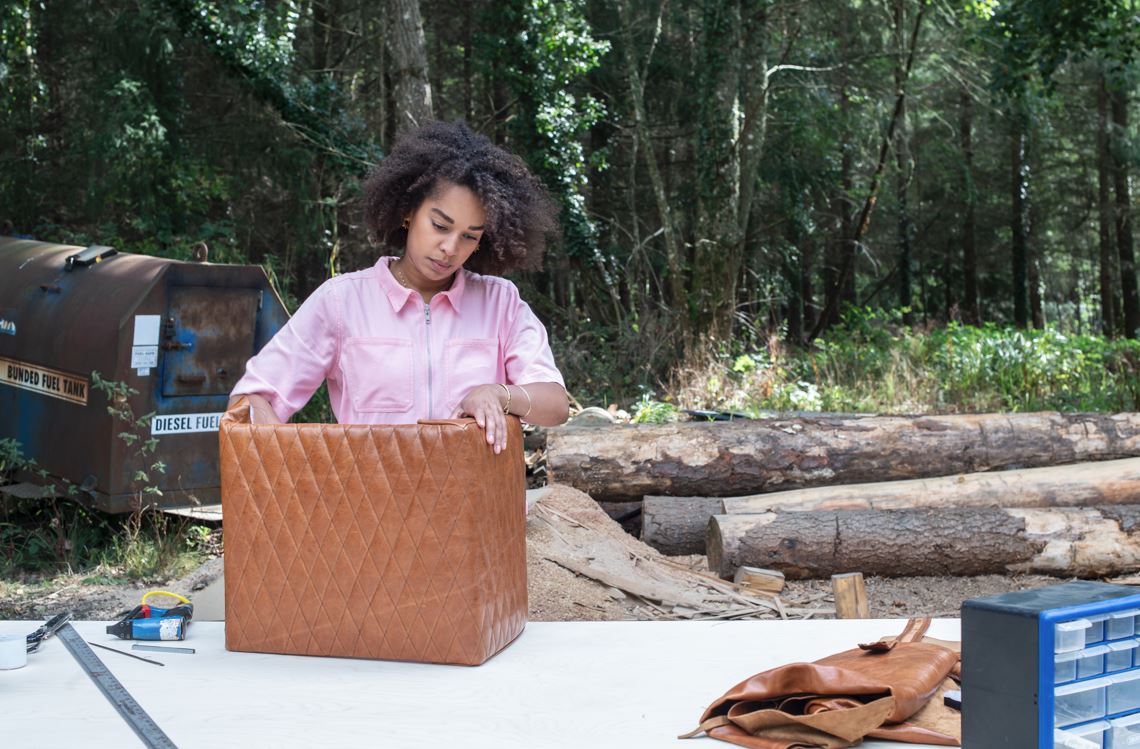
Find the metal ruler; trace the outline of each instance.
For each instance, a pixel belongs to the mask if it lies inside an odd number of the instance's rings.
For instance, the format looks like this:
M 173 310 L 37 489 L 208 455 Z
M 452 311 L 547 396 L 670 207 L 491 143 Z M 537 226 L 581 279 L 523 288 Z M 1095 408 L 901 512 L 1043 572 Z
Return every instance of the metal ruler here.
M 69 622 L 58 630 L 57 635 L 86 673 L 147 747 L 158 749 L 177 749 L 177 747 L 142 708 L 121 683 L 108 669 L 72 626 Z

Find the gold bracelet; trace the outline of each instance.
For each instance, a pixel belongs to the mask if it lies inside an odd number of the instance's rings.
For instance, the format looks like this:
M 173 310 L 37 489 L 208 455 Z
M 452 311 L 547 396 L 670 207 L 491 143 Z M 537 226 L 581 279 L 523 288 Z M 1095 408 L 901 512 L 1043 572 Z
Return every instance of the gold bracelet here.
M 503 408 L 503 414 L 510 414 L 510 408 L 512 396 L 511 392 L 507 386 L 502 383 L 498 383 L 500 387 L 502 387 L 507 394 L 507 401 Z
M 520 416 L 520 420 L 521 419 L 525 420 L 533 408 L 533 400 L 528 391 L 523 385 L 517 385 L 524 393 L 527 397 L 528 401 L 528 408 L 525 413 Z

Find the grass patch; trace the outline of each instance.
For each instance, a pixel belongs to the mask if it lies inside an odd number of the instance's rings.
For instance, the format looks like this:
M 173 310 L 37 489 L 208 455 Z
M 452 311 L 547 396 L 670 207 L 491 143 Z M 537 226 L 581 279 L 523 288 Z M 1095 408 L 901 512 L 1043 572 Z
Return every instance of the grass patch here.
M 141 511 L 123 515 L 107 515 L 67 499 L 66 498 L 8 499 L 0 503 L 0 576 L 7 578 L 64 574 L 84 574 L 94 584 L 112 584 L 125 580 L 156 581 L 180 576 L 194 569 L 219 551 L 220 532 L 189 520 L 155 511 Z

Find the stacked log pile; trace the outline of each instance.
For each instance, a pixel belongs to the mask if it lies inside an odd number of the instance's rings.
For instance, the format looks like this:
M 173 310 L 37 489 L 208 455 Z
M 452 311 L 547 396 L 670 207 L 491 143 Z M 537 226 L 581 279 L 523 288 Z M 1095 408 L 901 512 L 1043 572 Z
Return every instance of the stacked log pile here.
M 728 578 L 743 565 L 779 570 L 789 577 L 824 577 L 850 569 L 878 575 L 970 574 L 1020 572 L 1092 576 L 1140 570 L 1140 506 L 1140 453 L 1140 414 L 1070 414 L 1042 413 L 919 417 L 818 417 L 711 424 L 691 424 L 550 431 L 548 463 L 553 479 L 579 487 L 602 502 L 643 500 L 642 539 L 667 554 L 709 553 L 709 568 Z

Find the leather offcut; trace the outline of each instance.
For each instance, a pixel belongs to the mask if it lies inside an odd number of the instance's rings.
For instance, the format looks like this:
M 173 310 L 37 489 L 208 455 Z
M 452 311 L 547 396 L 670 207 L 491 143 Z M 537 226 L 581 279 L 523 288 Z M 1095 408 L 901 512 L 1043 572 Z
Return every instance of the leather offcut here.
M 858 744 L 866 737 L 905 742 L 960 746 L 960 720 L 955 713 L 950 722 L 940 712 L 929 709 L 949 678 L 957 674 L 960 656 L 953 644 L 922 640 L 930 620 L 910 620 L 902 635 L 838 653 L 811 663 L 792 663 L 759 673 L 738 684 L 712 703 L 700 718 L 700 727 L 681 738 L 689 738 L 703 732 L 711 737 L 753 749 L 840 749 Z
M 507 449 L 496 455 L 486 442 L 484 432 L 470 419 L 424 421 L 414 425 L 374 426 L 319 424 L 251 425 L 248 407 L 241 401 L 222 418 L 220 431 L 221 473 L 225 550 L 226 648 L 233 651 L 364 658 L 478 666 L 513 641 L 526 624 L 525 478 L 520 421 L 510 417 Z

